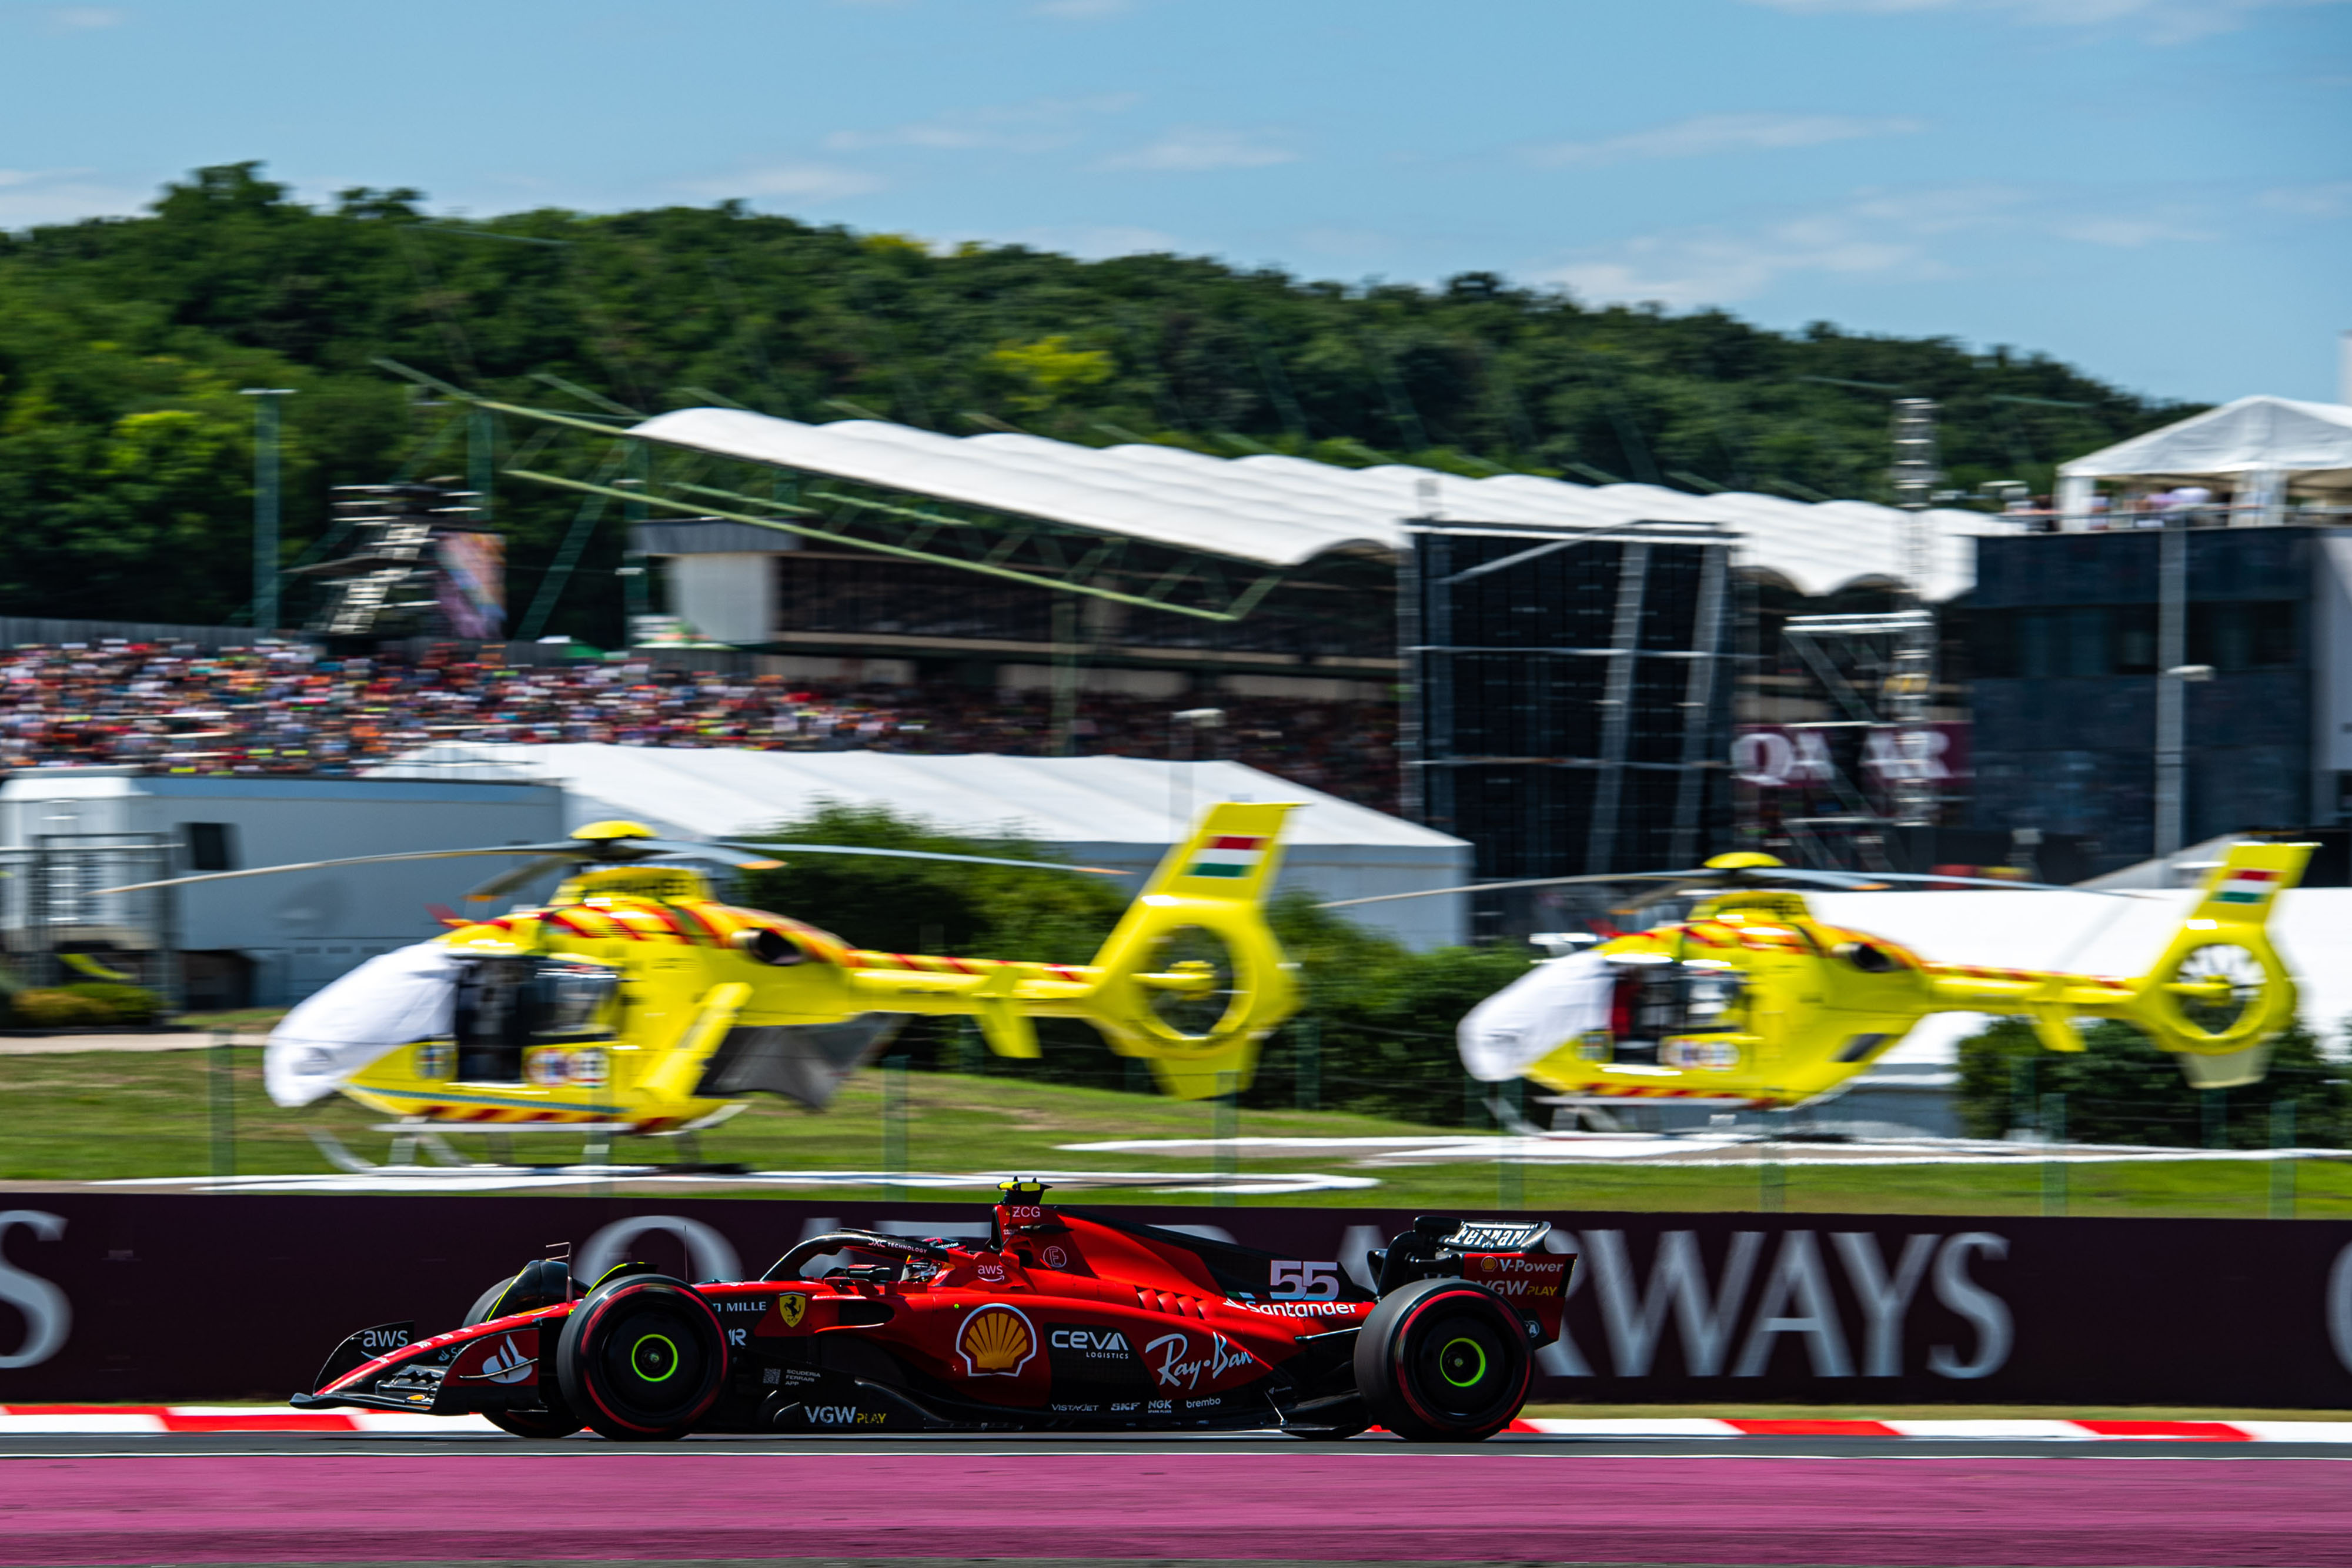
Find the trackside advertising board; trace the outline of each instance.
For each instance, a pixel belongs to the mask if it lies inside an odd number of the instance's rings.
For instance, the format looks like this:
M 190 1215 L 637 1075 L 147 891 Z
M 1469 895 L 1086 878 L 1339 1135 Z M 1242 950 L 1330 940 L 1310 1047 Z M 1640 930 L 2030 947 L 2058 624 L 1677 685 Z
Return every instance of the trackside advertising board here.
M 1537 1400 L 2119 1404 L 2325 1408 L 2352 1407 L 2352 1222 L 1560 1212 L 1512 1217 L 1552 1219 L 1551 1248 L 1577 1254 L 1563 1340 L 1540 1356 Z M 688 1280 L 754 1277 L 796 1240 L 842 1226 L 960 1238 L 985 1234 L 988 1210 L 979 1204 L 861 1204 L 671 1198 L 183 1196 L 18 1190 L 0 1195 L 0 1404 L 277 1398 L 305 1388 L 339 1340 L 366 1325 L 414 1320 L 420 1333 L 455 1326 L 483 1288 L 563 1242 L 584 1275 L 637 1257 Z M 1363 1254 L 1411 1223 L 1410 1213 L 1381 1210 L 1140 1207 L 1130 1218 L 1222 1236 L 1276 1254 L 1276 1279 L 1303 1304 L 1337 1294 L 1339 1274 L 1365 1279 Z

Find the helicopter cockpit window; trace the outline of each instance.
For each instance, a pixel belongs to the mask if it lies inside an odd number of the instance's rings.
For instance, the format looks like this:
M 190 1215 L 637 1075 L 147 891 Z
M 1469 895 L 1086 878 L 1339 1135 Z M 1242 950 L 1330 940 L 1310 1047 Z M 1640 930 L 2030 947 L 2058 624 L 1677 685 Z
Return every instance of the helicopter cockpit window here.
M 454 1010 L 458 1077 L 467 1082 L 517 1082 L 524 1081 L 524 1051 L 530 1046 L 611 1040 L 608 1004 L 618 986 L 618 972 L 598 965 L 533 958 L 501 958 L 478 961 L 460 980 Z
M 1620 964 L 1612 1002 L 1610 1059 L 1619 1062 L 1657 1064 L 1662 1042 L 1675 1035 L 1727 1031 L 1738 1029 L 1737 1011 L 1744 983 L 1740 971 L 1720 964 L 1660 962 Z

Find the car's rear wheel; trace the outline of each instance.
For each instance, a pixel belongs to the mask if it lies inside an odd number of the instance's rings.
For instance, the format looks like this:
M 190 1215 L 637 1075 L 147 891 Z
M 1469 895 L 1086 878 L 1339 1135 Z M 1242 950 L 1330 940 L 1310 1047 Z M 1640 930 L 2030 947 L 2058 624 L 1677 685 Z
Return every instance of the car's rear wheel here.
M 1524 1322 L 1504 1301 L 1484 1288 L 1455 1278 L 1413 1281 L 1384 1298 L 1366 1320 L 1356 1344 L 1353 1367 L 1367 1410 L 1387 1429 L 1411 1440 L 1479 1441 L 1507 1427 L 1524 1404 L 1531 1383 L 1533 1360 Z
M 723 1330 L 709 1303 L 687 1284 L 657 1274 L 625 1276 L 591 1293 L 567 1318 L 555 1357 L 562 1396 L 589 1427 L 610 1440 L 640 1442 L 671 1440 L 684 1436 L 717 1400 L 725 1378 L 727 1361 Z

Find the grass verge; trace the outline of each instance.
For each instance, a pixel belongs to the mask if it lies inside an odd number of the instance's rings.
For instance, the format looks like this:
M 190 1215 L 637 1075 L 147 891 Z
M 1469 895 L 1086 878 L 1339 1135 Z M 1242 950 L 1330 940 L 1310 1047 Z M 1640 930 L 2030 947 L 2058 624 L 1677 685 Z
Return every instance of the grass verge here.
M 325 1128 L 370 1158 L 383 1158 L 389 1139 L 370 1130 L 383 1118 L 337 1097 L 293 1113 L 271 1105 L 261 1089 L 259 1050 L 236 1049 L 226 1116 L 215 1121 L 219 1052 L 90 1052 L 0 1059 L 0 1180 L 32 1182 L 206 1175 L 221 1166 L 246 1176 L 327 1170 L 304 1129 Z M 1216 1129 L 1210 1104 L 989 1076 L 919 1072 L 908 1075 L 907 1163 L 910 1170 L 1068 1169 L 1210 1174 L 1215 1166 L 1206 1153 L 1074 1153 L 1056 1145 L 1116 1138 L 1208 1138 Z M 1777 1191 L 1756 1167 L 1517 1166 L 1518 1207 L 1560 1214 L 1599 1210 L 1759 1211 L 2019 1215 L 2045 1211 L 2041 1168 L 2025 1162 L 2014 1166 L 1782 1167 Z M 813 1113 L 766 1097 L 704 1138 L 704 1157 L 766 1169 L 878 1170 L 884 1146 L 879 1073 L 857 1074 L 827 1113 Z M 2273 1172 L 2266 1163 L 2169 1163 L 2066 1167 L 2067 1213 L 2254 1218 L 2271 1211 Z M 1506 1205 L 1506 1175 L 1492 1162 L 1387 1167 L 1362 1166 L 1351 1151 L 1315 1157 L 1244 1157 L 1249 1171 L 1320 1171 L 1377 1177 L 1376 1188 L 1246 1200 L 1281 1205 L 1366 1206 L 1480 1212 Z M 1244 1110 L 1236 1120 L 1243 1136 L 1458 1135 L 1459 1131 L 1348 1113 Z M 2305 1218 L 2352 1218 L 2352 1163 L 2315 1159 L 2295 1166 L 2294 1213 Z M 481 1156 L 555 1162 L 578 1157 L 578 1138 L 551 1134 L 509 1141 L 468 1136 L 458 1145 Z M 667 1139 L 625 1143 L 623 1157 L 663 1162 L 677 1153 Z M 1202 1204 L 1205 1195 L 1131 1192 L 1116 1201 Z M 982 1202 L 992 1195 L 972 1190 L 923 1196 Z

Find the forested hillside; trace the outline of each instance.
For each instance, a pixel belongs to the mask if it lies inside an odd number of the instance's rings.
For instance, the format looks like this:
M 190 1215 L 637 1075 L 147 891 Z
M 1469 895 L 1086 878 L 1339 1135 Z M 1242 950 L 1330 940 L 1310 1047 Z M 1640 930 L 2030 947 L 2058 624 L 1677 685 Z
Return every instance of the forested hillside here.
M 1889 397 L 1909 392 L 1944 402 L 1946 464 L 1957 486 L 2012 478 L 2046 491 L 2054 462 L 2190 412 L 2143 401 L 2036 354 L 1848 334 L 1824 322 L 1792 335 L 1764 331 L 1721 313 L 1596 308 L 1475 273 L 1432 288 L 1316 282 L 1163 254 L 1090 263 L 1006 246 L 936 252 L 915 241 L 716 207 L 589 215 L 546 210 L 475 222 L 428 220 L 417 192 L 352 190 L 331 210 L 299 205 L 253 163 L 197 170 L 141 218 L 96 220 L 0 237 L 0 612 L 217 622 L 244 613 L 250 579 L 251 407 L 241 387 L 295 388 L 286 405 L 287 557 L 293 560 L 321 530 L 329 486 L 465 471 L 465 444 L 447 414 L 371 362 L 386 356 L 460 385 L 546 406 L 587 410 L 582 391 L 644 413 L 723 400 L 807 421 L 883 416 L 959 434 L 1007 427 L 1097 444 L 1151 438 L 1230 455 L 1273 448 L 1352 465 L 1402 459 L 1473 474 L 1509 470 L 1824 497 L 1883 497 Z M 511 538 L 511 597 L 530 593 L 570 503 L 508 485 L 496 504 Z M 550 627 L 605 643 L 618 633 L 617 538 L 607 530 Z

